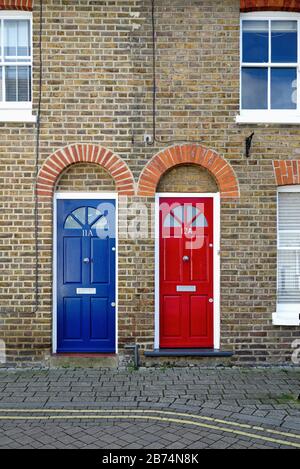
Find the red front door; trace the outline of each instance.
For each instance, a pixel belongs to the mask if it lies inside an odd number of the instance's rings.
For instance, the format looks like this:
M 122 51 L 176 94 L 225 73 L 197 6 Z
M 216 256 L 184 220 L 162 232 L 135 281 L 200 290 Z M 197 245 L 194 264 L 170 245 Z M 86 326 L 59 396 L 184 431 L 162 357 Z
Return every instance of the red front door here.
M 213 230 L 213 198 L 193 198 L 182 197 L 178 198 L 160 198 L 160 348 L 213 348 L 213 245 L 214 241 Z

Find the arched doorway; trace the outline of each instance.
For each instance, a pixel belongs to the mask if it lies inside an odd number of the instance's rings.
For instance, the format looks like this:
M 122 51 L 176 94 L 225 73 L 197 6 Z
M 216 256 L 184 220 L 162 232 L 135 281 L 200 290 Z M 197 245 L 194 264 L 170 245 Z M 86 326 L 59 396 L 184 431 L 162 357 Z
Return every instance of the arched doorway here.
M 138 194 L 151 197 L 155 194 L 156 201 L 155 220 L 156 231 L 155 262 L 155 349 L 220 349 L 220 201 L 227 198 L 233 200 L 239 198 L 239 186 L 234 172 L 230 164 L 216 153 L 201 146 L 189 145 L 170 147 L 154 156 L 145 168 L 139 179 Z
M 117 349 L 117 256 L 118 252 L 117 229 L 118 194 L 133 195 L 134 191 L 133 177 L 126 163 L 111 151 L 97 145 L 80 144 L 63 148 L 57 151 L 47 159 L 40 170 L 37 182 L 37 194 L 40 201 L 53 200 L 53 353 L 115 353 Z

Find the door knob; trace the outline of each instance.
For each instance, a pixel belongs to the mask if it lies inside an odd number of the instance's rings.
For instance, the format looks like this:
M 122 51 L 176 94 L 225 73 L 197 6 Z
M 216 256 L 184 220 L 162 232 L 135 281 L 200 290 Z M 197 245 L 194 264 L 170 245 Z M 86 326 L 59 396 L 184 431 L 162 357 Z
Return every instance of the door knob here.
M 114 309 L 116 307 L 116 303 L 114 302 L 112 302 L 111 305 Z
M 184 262 L 188 262 L 190 260 L 189 256 L 183 256 L 183 260 Z
M 84 258 L 83 261 L 85 264 L 89 264 L 90 263 L 90 259 L 88 258 Z

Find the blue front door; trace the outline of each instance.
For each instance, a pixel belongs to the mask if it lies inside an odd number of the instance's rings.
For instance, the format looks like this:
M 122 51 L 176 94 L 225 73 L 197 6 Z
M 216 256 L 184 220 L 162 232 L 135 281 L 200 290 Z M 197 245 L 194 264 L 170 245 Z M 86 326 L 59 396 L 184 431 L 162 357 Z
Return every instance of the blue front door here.
M 116 297 L 115 287 L 116 255 L 115 224 L 115 200 L 59 200 L 57 202 L 57 345 L 57 352 L 90 353 L 110 353 L 115 352 L 115 317 L 116 311 L 115 307 Z

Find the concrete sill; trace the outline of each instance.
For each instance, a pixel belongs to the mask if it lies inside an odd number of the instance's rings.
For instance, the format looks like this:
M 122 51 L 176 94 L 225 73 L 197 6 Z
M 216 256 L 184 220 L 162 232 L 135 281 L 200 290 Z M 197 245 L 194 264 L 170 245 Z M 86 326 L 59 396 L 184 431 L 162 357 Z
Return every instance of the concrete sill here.
M 0 122 L 3 123 L 33 123 L 33 124 L 37 122 L 37 116 L 33 115 L 31 110 L 27 110 L 21 109 L 22 110 L 14 109 L 16 110 L 5 109 L 1 109 L 0 107 Z
M 223 351 L 215 349 L 156 349 L 152 351 L 147 351 L 143 354 L 147 357 L 205 357 L 210 357 L 214 358 L 219 357 L 230 357 L 234 355 L 234 352 L 228 351 Z
M 267 113 L 263 114 L 258 112 L 252 113 L 254 112 L 250 112 L 235 116 L 235 121 L 237 124 L 246 125 L 254 124 L 255 125 L 300 125 L 300 116 L 291 114 L 292 115 L 287 115 L 283 113 Z

